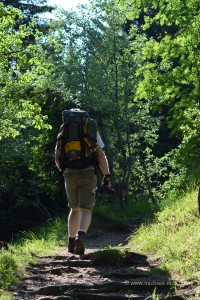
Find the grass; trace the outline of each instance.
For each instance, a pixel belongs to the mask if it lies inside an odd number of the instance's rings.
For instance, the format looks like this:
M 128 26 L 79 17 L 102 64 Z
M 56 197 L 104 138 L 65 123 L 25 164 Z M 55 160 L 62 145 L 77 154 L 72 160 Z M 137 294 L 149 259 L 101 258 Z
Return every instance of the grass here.
M 198 215 L 197 198 L 197 193 L 195 191 L 186 194 L 172 203 L 166 205 L 163 209 L 163 211 L 157 213 L 154 220 L 151 223 L 143 225 L 139 228 L 136 234 L 132 236 L 129 245 L 133 251 L 138 251 L 144 253 L 153 253 L 156 257 L 161 259 L 163 268 L 170 270 L 170 273 L 178 278 L 182 278 L 196 280 L 200 280 L 200 230 L 199 232 L 200 224 L 200 219 Z
M 128 205 L 128 206 L 122 209 L 113 205 L 114 204 L 101 204 L 97 203 L 94 209 L 94 215 L 106 221 L 108 221 L 114 225 L 120 225 L 127 219 L 147 215 L 152 215 L 159 210 L 159 206 L 155 203 L 153 203 L 149 201 L 131 201 L 131 199 Z
M 11 255 L 10 253 L 7 253 L 3 251 L 0 256 L 0 282 L 1 288 L 6 289 L 8 288 L 17 282 L 17 276 L 20 275 L 20 269 L 15 260 Z
M 29 262 L 33 262 L 37 260 L 37 256 L 45 255 L 49 255 L 53 254 L 59 250 L 61 245 L 66 244 L 66 219 L 56 219 L 37 229 L 33 231 L 23 232 L 19 234 L 13 242 L 9 244 L 9 250 L 7 251 L 4 250 L 0 251 L 0 300 L 11 300 L 12 296 L 8 292 L 12 287 L 16 285 L 19 279 L 19 276 L 25 273 L 25 267 Z
M 47 223 L 47 224 L 33 230 L 22 232 L 9 244 L 9 251 L 0 251 L 0 300 L 9 300 L 13 298 L 6 291 L 13 287 L 18 282 L 19 276 L 25 273 L 25 267 L 29 262 L 33 262 L 37 260 L 36 256 L 49 255 L 56 253 L 60 248 L 60 246 L 65 245 L 67 237 L 66 233 L 67 229 L 67 216 L 62 219 L 59 218 Z M 104 217 L 112 223 L 120 223 L 122 219 L 135 216 L 139 214 L 143 214 L 147 211 L 152 211 L 151 204 L 142 202 L 142 205 L 135 202 L 124 210 L 115 209 L 110 205 L 99 206 L 97 205 L 94 213 L 104 219 Z M 118 255 L 114 256 L 112 252 L 112 256 L 118 259 Z
M 131 238 L 128 245 L 131 251 L 147 254 L 153 254 L 162 261 L 162 268 L 177 278 L 190 279 L 196 281 L 200 279 L 200 233 L 199 229 L 200 225 L 200 219 L 198 215 L 197 200 L 197 193 L 194 191 L 187 194 L 183 197 L 172 202 L 162 205 L 162 211 L 159 211 L 159 207 L 149 202 L 130 202 L 130 205 L 125 209 L 117 209 L 110 205 L 97 205 L 94 212 L 94 218 L 99 216 L 102 220 L 106 219 L 111 223 L 120 223 L 124 219 L 147 215 L 155 216 L 153 220 L 147 224 L 143 224 Z M 0 300 L 11 300 L 12 296 L 8 292 L 18 281 L 19 276 L 25 273 L 25 266 L 30 262 L 36 261 L 38 256 L 55 254 L 62 246 L 66 244 L 67 217 L 56 219 L 35 230 L 21 233 L 10 243 L 8 251 L 0 251 Z M 119 260 L 121 253 L 117 250 L 104 249 L 95 259 L 100 261 L 106 257 L 110 264 L 110 256 L 115 262 Z
M 11 294 L 7 292 L 2 290 L 1 292 L 0 290 L 0 300 L 12 300 L 13 299 Z

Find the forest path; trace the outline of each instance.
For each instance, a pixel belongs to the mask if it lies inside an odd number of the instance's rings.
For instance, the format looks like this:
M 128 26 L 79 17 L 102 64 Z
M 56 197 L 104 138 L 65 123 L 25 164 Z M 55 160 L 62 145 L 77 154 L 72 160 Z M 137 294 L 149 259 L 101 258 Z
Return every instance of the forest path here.
M 175 288 L 167 273 L 159 271 L 159 261 L 153 261 L 147 256 L 131 252 L 130 249 L 126 248 L 127 240 L 132 233 L 130 229 L 125 231 L 118 228 L 105 229 L 103 225 L 95 224 L 89 231 L 86 243 L 86 250 L 85 255 L 79 256 L 68 253 L 66 247 L 63 247 L 57 255 L 39 257 L 37 263 L 29 265 L 27 269 L 28 275 L 22 278 L 20 283 L 14 293 L 14 300 L 83 300 L 99 300 L 104 299 L 115 300 L 132 299 L 136 300 L 165 299 L 171 299 L 175 300 L 182 299 L 198 299 L 197 294 L 196 287 L 189 283 L 180 284 Z M 137 227 L 141 220 L 135 219 L 132 223 L 131 228 Z M 120 250 L 124 249 L 125 246 L 125 250 L 122 255 Z

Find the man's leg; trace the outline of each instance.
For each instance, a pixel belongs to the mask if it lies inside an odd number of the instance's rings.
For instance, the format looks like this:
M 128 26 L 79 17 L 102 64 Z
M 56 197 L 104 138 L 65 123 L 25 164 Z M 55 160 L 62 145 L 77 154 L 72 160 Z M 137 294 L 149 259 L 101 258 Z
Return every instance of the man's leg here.
M 71 237 L 75 237 L 78 231 L 79 227 L 80 210 L 80 208 L 72 208 L 69 213 L 68 218 L 68 236 Z
M 75 241 L 75 237 L 78 231 L 79 226 L 80 208 L 72 208 L 69 213 L 68 218 L 68 235 L 69 241 L 68 248 L 68 252 L 74 253 Z
M 86 233 L 91 223 L 92 211 L 95 204 L 96 179 L 95 172 L 94 168 L 92 168 L 82 172 L 79 179 L 79 183 L 78 192 L 79 200 L 80 214 L 78 232 L 75 241 L 75 253 L 79 255 L 84 254 L 85 250 L 85 241 Z
M 75 239 L 75 253 L 80 255 L 85 253 L 85 241 L 86 233 L 91 223 L 92 210 L 90 209 L 80 208 L 80 212 L 79 225 L 77 235 Z
M 79 237 L 78 241 L 76 244 L 76 253 L 79 254 L 83 254 L 85 249 L 84 250 L 84 245 L 85 235 L 91 223 L 91 218 L 92 212 L 90 209 L 80 208 L 73 208 L 72 210 L 71 208 L 68 218 L 68 234 L 69 240 L 68 251 L 72 253 L 74 253 L 75 241 L 75 236 Z
M 80 208 L 80 212 L 79 225 L 78 231 L 82 231 L 86 233 L 87 232 L 89 227 L 91 223 L 92 211 L 89 209 L 84 208 Z

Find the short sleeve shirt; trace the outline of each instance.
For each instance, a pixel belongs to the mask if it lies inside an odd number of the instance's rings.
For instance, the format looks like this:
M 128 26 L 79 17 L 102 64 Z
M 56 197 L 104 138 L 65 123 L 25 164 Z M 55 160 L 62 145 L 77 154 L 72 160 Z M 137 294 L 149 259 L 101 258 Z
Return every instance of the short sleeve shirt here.
M 103 148 L 105 145 L 102 140 L 101 136 L 100 135 L 98 131 L 97 136 L 97 142 L 99 147 Z

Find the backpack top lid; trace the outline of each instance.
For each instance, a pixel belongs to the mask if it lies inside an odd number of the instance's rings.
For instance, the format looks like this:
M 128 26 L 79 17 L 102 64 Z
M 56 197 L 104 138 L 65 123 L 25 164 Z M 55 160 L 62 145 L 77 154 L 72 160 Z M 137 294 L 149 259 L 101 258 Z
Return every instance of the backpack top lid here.
M 73 108 L 69 110 L 64 110 L 62 113 L 62 119 L 64 124 L 65 122 L 67 117 L 71 117 L 78 116 L 78 117 L 82 116 L 86 118 L 89 118 L 90 117 L 88 112 L 85 111 L 78 108 Z

